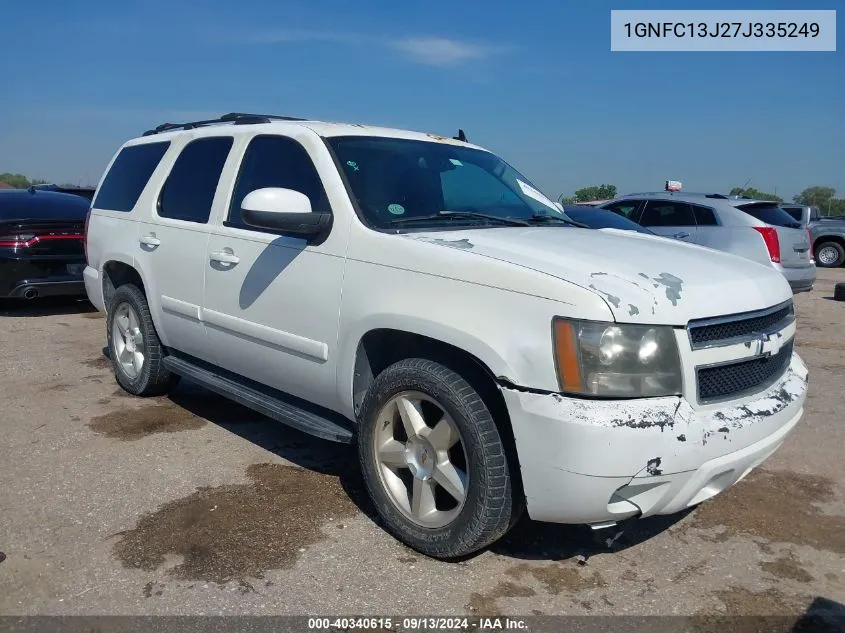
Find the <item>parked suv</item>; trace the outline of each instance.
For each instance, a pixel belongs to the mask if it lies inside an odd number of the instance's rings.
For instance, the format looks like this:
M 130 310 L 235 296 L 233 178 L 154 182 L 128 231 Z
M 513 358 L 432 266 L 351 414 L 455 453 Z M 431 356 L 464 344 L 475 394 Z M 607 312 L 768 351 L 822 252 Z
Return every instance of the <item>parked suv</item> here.
M 795 293 L 811 290 L 817 276 L 808 231 L 778 206 L 776 202 L 730 197 L 720 194 L 708 194 L 665 191 L 621 196 L 601 206 L 621 214 L 661 235 L 734 254 L 764 264 L 777 270 L 786 278 Z
M 499 156 L 463 140 L 410 131 L 233 113 L 211 121 L 161 126 L 119 148 L 98 185 L 88 225 L 86 288 L 92 303 L 106 313 L 107 343 L 117 382 L 132 395 L 166 394 L 182 376 L 316 437 L 356 444 L 366 486 L 387 530 L 403 542 L 429 556 L 449 558 L 475 552 L 502 537 L 524 511 L 542 521 L 608 526 L 625 519 L 678 512 L 724 491 L 777 450 L 802 416 L 809 374 L 793 348 L 795 324 L 791 288 L 775 270 L 738 257 L 631 231 L 600 231 L 573 226 L 554 203 Z
M 790 203 L 780 205 L 789 215 L 809 229 L 813 244 L 816 264 L 821 267 L 833 268 L 845 265 L 845 217 L 836 216 L 832 217 L 822 216 L 816 206 L 803 205 Z

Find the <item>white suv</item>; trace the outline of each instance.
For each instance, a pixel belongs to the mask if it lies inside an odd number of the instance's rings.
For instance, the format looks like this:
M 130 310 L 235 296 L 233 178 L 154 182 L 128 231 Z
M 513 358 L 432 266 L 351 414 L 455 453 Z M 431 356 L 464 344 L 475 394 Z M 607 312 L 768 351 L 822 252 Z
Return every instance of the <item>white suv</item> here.
M 777 449 L 802 416 L 808 371 L 793 349 L 795 323 L 790 286 L 776 270 L 745 259 L 650 235 L 575 227 L 553 202 L 498 156 L 463 140 L 416 132 L 268 116 L 231 114 L 217 120 L 161 126 L 121 146 L 99 184 L 87 226 L 86 288 L 92 303 L 107 314 L 107 337 L 116 380 L 138 397 L 166 393 L 182 376 L 300 430 L 328 440 L 357 443 L 365 484 L 389 532 L 408 545 L 433 557 L 450 558 L 480 550 L 505 534 L 524 510 L 535 520 L 605 526 L 630 518 L 673 513 L 702 502 L 734 484 Z

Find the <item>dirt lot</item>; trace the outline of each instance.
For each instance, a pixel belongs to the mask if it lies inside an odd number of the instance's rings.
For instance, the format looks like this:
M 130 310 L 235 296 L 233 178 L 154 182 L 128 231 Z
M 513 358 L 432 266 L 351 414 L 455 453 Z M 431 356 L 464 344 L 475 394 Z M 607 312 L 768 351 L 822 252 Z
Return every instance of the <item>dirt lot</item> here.
M 743 482 L 685 515 L 642 521 L 621 537 L 613 551 L 597 547 L 589 530 L 524 522 L 502 543 L 464 562 L 449 564 L 423 558 L 391 539 L 370 516 L 351 449 L 309 438 L 185 383 L 169 398 L 138 401 L 119 392 L 103 353 L 105 321 L 86 304 L 5 309 L 0 314 L 0 465 L 0 548 L 7 556 L 0 566 L 0 613 L 5 614 L 581 614 L 799 614 L 813 602 L 845 612 L 845 423 L 842 406 L 845 389 L 845 304 L 831 300 L 834 281 L 845 281 L 845 270 L 821 270 L 815 290 L 798 297 L 798 350 L 810 368 L 811 390 L 804 419 L 782 449 Z

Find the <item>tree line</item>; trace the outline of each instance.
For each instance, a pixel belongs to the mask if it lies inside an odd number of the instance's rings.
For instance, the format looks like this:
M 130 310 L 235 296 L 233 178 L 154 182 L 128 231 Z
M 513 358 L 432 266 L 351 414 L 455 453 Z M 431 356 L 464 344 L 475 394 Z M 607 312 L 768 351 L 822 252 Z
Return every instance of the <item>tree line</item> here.
M 792 200 L 795 203 L 818 207 L 822 215 L 845 215 L 845 199 L 837 198 L 836 191 L 833 187 L 819 186 L 813 186 L 805 189 L 800 193 L 794 196 Z M 571 204 L 611 199 L 617 195 L 617 186 L 608 184 L 602 184 L 582 188 L 575 190 L 572 196 L 560 196 L 558 199 L 561 204 Z M 781 203 L 786 202 L 783 198 L 772 193 L 761 191 L 752 187 L 735 187 L 730 190 L 729 195 L 734 196 L 743 196 L 759 200 L 765 200 Z

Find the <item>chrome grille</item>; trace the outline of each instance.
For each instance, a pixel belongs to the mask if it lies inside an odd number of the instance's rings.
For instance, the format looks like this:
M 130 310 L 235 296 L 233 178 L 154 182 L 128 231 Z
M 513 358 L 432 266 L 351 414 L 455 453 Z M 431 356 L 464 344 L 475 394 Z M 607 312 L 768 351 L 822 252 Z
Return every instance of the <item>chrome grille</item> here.
M 692 349 L 733 344 L 758 338 L 761 333 L 770 333 L 782 330 L 794 320 L 794 308 L 792 300 L 762 311 L 715 318 L 692 321 L 688 324 L 688 332 Z
M 712 366 L 698 367 L 697 372 L 698 400 L 702 403 L 733 398 L 746 393 L 760 391 L 774 383 L 786 370 L 789 365 L 793 350 L 794 338 L 784 345 L 777 353 L 767 357 L 760 357 Z

